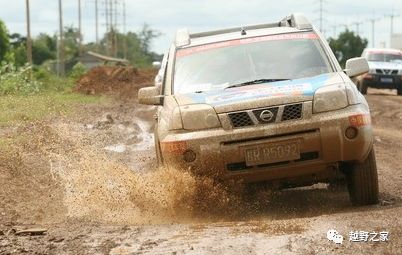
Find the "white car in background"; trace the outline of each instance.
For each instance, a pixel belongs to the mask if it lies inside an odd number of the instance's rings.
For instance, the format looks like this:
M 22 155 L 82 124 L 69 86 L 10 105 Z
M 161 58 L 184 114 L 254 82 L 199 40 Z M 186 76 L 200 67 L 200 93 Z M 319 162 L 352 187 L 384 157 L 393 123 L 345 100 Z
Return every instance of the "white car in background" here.
M 368 60 L 370 71 L 357 79 L 357 85 L 362 94 L 366 94 L 369 87 L 383 89 L 397 89 L 398 95 L 402 95 L 402 51 L 395 49 L 381 49 L 369 48 L 364 50 L 362 56 Z

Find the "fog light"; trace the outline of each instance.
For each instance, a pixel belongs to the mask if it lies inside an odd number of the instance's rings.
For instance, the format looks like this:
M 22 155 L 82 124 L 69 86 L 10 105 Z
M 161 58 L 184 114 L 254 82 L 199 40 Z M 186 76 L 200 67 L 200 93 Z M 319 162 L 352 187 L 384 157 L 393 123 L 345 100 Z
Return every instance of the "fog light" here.
M 348 127 L 345 132 L 345 136 L 349 139 L 353 139 L 357 137 L 358 133 L 358 130 L 354 127 Z
M 196 154 L 195 152 L 191 150 L 188 150 L 183 153 L 183 157 L 184 161 L 189 162 L 187 163 L 194 162 L 196 158 Z

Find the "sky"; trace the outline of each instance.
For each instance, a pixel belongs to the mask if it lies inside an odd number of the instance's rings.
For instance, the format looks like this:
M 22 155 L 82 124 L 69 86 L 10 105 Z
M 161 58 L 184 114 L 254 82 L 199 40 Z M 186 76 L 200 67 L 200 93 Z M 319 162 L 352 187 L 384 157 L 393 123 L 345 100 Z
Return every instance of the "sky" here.
M 155 52 L 162 53 L 168 48 L 175 35 L 175 30 L 186 27 L 192 32 L 197 32 L 214 29 L 251 24 L 268 23 L 279 20 L 289 14 L 295 12 L 302 12 L 316 27 L 320 26 L 319 18 L 320 0 L 282 0 L 278 1 L 266 0 L 232 0 L 228 1 L 215 0 L 126 0 L 126 31 L 138 32 L 144 23 L 150 24 L 151 28 L 159 31 L 163 34 L 153 42 L 152 48 Z M 392 14 L 401 16 L 394 17 L 394 33 L 402 33 L 402 0 L 323 0 L 323 31 L 327 37 L 332 37 L 344 30 L 347 25 L 350 30 L 357 32 L 356 22 L 362 22 L 359 26 L 359 34 L 369 40 L 369 46 L 379 47 L 384 46 L 388 47 L 390 43 L 391 27 L 391 20 L 388 16 Z M 30 0 L 31 10 L 31 29 L 34 36 L 42 32 L 53 34 L 58 31 L 58 0 Z M 0 19 L 4 21 L 10 33 L 26 34 L 25 0 L 0 0 Z M 82 21 L 84 42 L 95 41 L 95 0 L 82 0 Z M 63 0 L 63 13 L 64 25 L 78 26 L 78 0 Z M 98 0 L 99 6 L 100 33 L 105 33 L 105 20 L 103 0 Z M 377 19 L 375 27 L 375 39 L 373 45 L 372 38 L 372 27 L 369 19 L 373 18 Z M 123 5 L 119 9 L 119 28 L 123 32 Z

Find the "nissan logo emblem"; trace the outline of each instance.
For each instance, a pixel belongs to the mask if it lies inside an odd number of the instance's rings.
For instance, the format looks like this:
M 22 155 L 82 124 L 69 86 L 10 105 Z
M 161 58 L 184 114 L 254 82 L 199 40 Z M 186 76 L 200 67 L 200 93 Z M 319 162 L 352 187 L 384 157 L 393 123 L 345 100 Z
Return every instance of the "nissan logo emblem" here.
M 261 112 L 259 117 L 260 117 L 261 120 L 265 122 L 269 122 L 273 119 L 274 115 L 270 110 L 265 110 Z

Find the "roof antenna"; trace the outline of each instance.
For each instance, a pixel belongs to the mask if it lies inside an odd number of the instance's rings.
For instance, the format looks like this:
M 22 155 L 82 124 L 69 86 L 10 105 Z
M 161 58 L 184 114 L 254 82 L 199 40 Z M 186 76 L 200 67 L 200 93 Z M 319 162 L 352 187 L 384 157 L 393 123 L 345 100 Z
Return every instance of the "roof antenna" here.
M 241 35 L 243 36 L 247 35 L 246 31 L 242 26 L 241 31 Z

